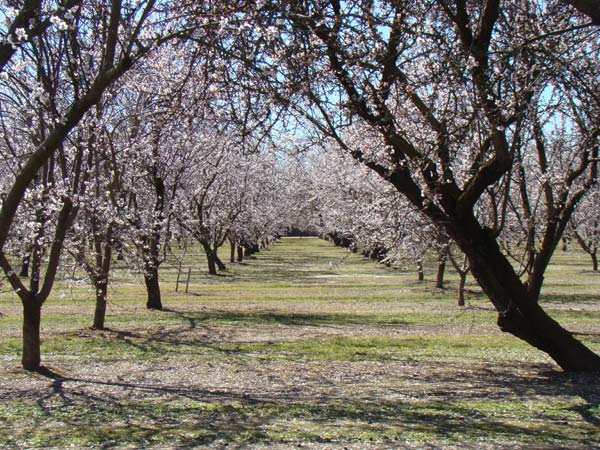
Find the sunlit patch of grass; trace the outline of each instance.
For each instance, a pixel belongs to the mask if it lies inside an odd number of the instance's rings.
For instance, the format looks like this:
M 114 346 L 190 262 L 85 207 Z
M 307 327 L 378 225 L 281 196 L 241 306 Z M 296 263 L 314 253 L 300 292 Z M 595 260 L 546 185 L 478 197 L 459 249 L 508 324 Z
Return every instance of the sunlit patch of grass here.
M 278 342 L 233 343 L 229 342 L 212 342 L 209 335 L 205 340 L 196 338 L 189 340 L 172 335 L 164 338 L 140 337 L 128 333 L 118 334 L 111 336 L 64 336 L 45 339 L 42 344 L 42 352 L 46 361 L 54 363 L 84 359 L 104 363 L 133 360 L 140 363 L 183 360 L 188 362 L 212 360 L 250 359 L 271 360 L 332 361 L 490 361 L 548 362 L 548 358 L 528 345 L 510 336 L 497 336 L 493 337 L 475 336 L 469 337 L 457 336 L 387 337 L 324 337 Z M 19 353 L 20 343 L 17 339 L 8 340 L 0 352 L 0 356 L 15 358 Z M 600 350 L 600 342 L 590 342 Z
M 308 339 L 299 341 L 274 343 L 230 344 L 219 344 L 212 347 L 230 354 L 246 354 L 265 359 L 276 359 L 330 361 L 451 361 L 492 361 L 498 359 L 505 361 L 547 362 L 547 358 L 526 344 L 511 337 L 489 338 L 485 337 L 423 336 L 424 337 L 374 338 L 341 337 Z

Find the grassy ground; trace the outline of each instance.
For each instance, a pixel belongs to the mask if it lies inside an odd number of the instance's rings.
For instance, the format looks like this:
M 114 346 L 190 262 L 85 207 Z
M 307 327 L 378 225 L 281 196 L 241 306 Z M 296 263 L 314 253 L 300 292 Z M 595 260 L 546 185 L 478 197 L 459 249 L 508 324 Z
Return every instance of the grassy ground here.
M 198 255 L 187 254 L 184 265 L 195 264 L 188 293 L 174 293 L 178 262 L 169 260 L 161 270 L 165 312 L 147 311 L 141 281 L 117 266 L 105 332 L 88 329 L 93 313 L 93 294 L 88 288 L 60 285 L 43 310 L 43 361 L 49 372 L 45 375 L 25 373 L 19 367 L 21 310 L 16 295 L 6 292 L 0 297 L 0 448 L 312 448 L 316 449 L 447 448 L 600 448 L 600 379 L 593 375 L 565 375 L 543 354 L 496 329 L 491 305 L 473 284 L 467 308 L 455 307 L 455 278 L 449 273 L 446 290 L 435 289 L 432 282 L 417 283 L 415 273 L 385 268 L 318 239 L 289 239 L 260 252 L 253 260 L 231 266 L 225 276 L 209 278 Z M 590 272 L 584 254 L 559 252 L 548 274 L 542 300 L 552 315 L 600 353 L 600 276 Z

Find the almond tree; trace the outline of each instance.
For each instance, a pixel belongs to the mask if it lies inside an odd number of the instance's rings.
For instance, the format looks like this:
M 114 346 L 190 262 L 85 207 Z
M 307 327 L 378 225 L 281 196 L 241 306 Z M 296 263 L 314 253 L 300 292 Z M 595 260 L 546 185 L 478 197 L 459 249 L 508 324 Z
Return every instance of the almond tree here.
M 466 291 L 465 286 L 467 277 L 470 271 L 469 259 L 458 249 L 451 243 L 448 249 L 448 258 L 457 273 L 459 277 L 459 283 L 457 291 L 458 302 L 458 306 L 465 306 L 465 293 Z
M 174 62 L 172 49 L 165 49 L 128 80 L 121 104 L 127 119 L 121 123 L 119 144 L 124 156 L 120 159 L 123 175 L 122 194 L 125 198 L 123 208 L 128 231 L 120 240 L 129 258 L 128 262 L 140 270 L 143 275 L 147 293 L 146 308 L 159 310 L 163 308 L 160 289 L 159 270 L 168 253 L 176 208 L 184 180 L 193 175 L 199 144 L 195 139 L 194 129 L 195 115 L 200 113 L 193 96 L 186 100 L 185 80 L 188 70 L 165 72 L 169 70 L 168 61 Z
M 587 253 L 590 257 L 592 262 L 592 270 L 598 273 L 598 251 L 600 247 L 600 192 L 597 187 L 594 191 L 589 193 L 580 204 L 575 212 L 571 226 L 572 232 L 583 251 Z
M 105 328 L 105 320 L 108 298 L 109 275 L 113 259 L 113 253 L 119 237 L 124 235 L 124 222 L 122 214 L 125 205 L 122 193 L 123 173 L 119 161 L 122 156 L 115 147 L 112 134 L 109 130 L 110 119 L 105 112 L 106 105 L 97 106 L 92 129 L 87 130 L 91 135 L 87 142 L 88 157 L 85 164 L 86 174 L 86 190 L 79 195 L 80 208 L 76 220 L 68 234 L 65 246 L 77 265 L 84 270 L 95 291 L 95 307 L 92 328 L 101 330 Z
M 28 370 L 40 370 L 40 330 L 41 308 L 51 292 L 66 232 L 79 210 L 78 196 L 84 188 L 82 164 L 88 154 L 85 141 L 81 141 L 76 129 L 87 116 L 88 111 L 100 101 L 106 90 L 138 61 L 163 42 L 184 35 L 188 26 L 183 19 L 171 14 L 171 6 L 150 0 L 134 2 L 91 0 L 83 2 L 47 2 L 25 1 L 20 11 L 3 10 L 3 16 L 9 23 L 1 31 L 3 38 L 0 49 L 2 111 L 3 121 L 2 152 L 12 170 L 2 183 L 6 187 L 0 212 L 0 264 L 13 288 L 21 298 L 24 312 L 23 335 L 23 367 Z M 44 250 L 48 249 L 48 261 L 43 279 L 39 279 L 32 261 L 33 275 L 28 289 L 14 270 L 14 262 L 7 253 L 9 237 L 17 234 L 14 229 L 16 216 L 26 214 L 24 200 L 39 198 L 49 206 L 54 204 L 58 211 L 45 211 L 36 219 L 38 224 L 43 222 L 44 236 L 54 235 L 52 242 L 41 246 L 40 261 Z
M 218 127 L 218 120 L 210 120 L 194 129 L 197 143 L 197 154 L 193 174 L 186 184 L 185 197 L 186 209 L 180 213 L 179 223 L 196 240 L 201 244 L 207 258 L 209 275 L 217 275 L 217 268 L 224 271 L 226 267 L 218 255 L 218 250 L 226 241 L 231 230 L 246 207 L 247 197 L 251 180 L 251 161 L 238 151 L 239 140 L 235 133 Z
M 375 2 L 342 2 L 330 1 L 268 2 L 254 14 L 259 33 L 238 32 L 237 41 L 228 41 L 228 53 L 235 53 L 251 75 L 246 88 L 273 92 L 273 99 L 335 141 L 341 148 L 379 174 L 433 222 L 441 226 L 468 257 L 472 273 L 497 310 L 499 327 L 550 355 L 565 370 L 600 370 L 600 358 L 545 313 L 539 302 L 543 274 L 578 201 L 597 179 L 598 151 L 598 98 L 598 33 L 588 22 L 563 3 L 530 1 L 509 4 L 493 0 L 468 5 L 464 1 Z M 525 209 L 535 189 L 527 184 L 534 178 L 518 174 L 533 167 L 542 177 L 539 181 L 540 198 L 547 213 L 536 235 L 540 246 L 523 281 L 497 243 L 507 215 L 505 206 L 523 187 L 511 185 L 525 183 L 528 201 L 520 200 Z M 477 216 L 478 203 L 486 201 L 490 190 L 496 193 L 498 221 Z M 346 130 L 356 122 L 371 131 L 360 145 L 348 142 Z M 554 136 L 546 124 L 564 124 L 560 136 Z M 561 184 L 555 183 L 554 167 L 562 166 Z

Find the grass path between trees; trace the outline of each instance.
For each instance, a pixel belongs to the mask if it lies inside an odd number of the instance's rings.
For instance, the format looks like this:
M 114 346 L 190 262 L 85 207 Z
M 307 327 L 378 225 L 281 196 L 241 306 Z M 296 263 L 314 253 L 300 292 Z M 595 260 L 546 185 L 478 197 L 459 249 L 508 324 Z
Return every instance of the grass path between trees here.
M 456 307 L 456 278 L 449 272 L 446 290 L 435 289 L 432 281 L 417 283 L 414 272 L 389 269 L 316 238 L 286 238 L 243 263 L 231 265 L 223 276 L 207 277 L 203 255 L 186 254 L 183 266 L 193 268 L 188 293 L 174 293 L 178 261 L 167 261 L 161 271 L 165 311 L 146 311 L 142 280 L 121 266 L 115 269 L 106 331 L 89 330 L 93 312 L 93 293 L 86 287 L 61 283 L 43 310 L 43 362 L 50 372 L 45 376 L 20 370 L 20 305 L 14 293 L 0 294 L 0 448 L 300 448 L 325 449 L 448 448 L 600 448 L 600 376 L 562 374 L 548 357 L 516 339 L 498 332 L 492 307 L 476 286 L 471 284 L 467 308 Z M 590 272 L 584 254 L 570 252 L 557 254 L 548 274 L 542 302 L 552 315 L 596 351 L 600 352 L 600 275 Z

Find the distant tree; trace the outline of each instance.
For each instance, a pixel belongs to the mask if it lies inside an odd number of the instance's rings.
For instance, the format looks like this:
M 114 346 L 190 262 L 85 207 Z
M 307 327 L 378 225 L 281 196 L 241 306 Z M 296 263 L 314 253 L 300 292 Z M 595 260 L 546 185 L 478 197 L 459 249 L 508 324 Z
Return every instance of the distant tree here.
M 457 291 L 458 302 L 458 306 L 465 306 L 465 296 L 466 288 L 465 290 L 467 276 L 470 271 L 469 259 L 454 245 L 451 242 L 448 248 L 448 257 L 452 264 L 452 265 L 459 276 L 459 283 Z
M 600 247 L 600 191 L 597 187 L 594 191 L 589 193 L 580 204 L 574 214 L 572 225 L 571 223 L 572 234 L 584 252 L 590 256 L 592 264 L 592 270 L 598 273 L 598 250 Z
M 186 189 L 188 210 L 184 220 L 180 216 L 180 223 L 203 247 L 208 262 L 208 274 L 217 276 L 217 268 L 224 271 L 226 267 L 218 255 L 218 250 L 225 242 L 229 235 L 229 231 L 239 216 L 243 208 L 247 175 L 239 163 L 241 159 L 234 151 L 234 141 L 228 139 L 227 133 L 217 129 L 211 130 L 205 128 L 203 136 L 197 135 L 197 139 L 203 139 L 204 145 L 204 151 L 197 164 L 194 178 L 187 184 Z

